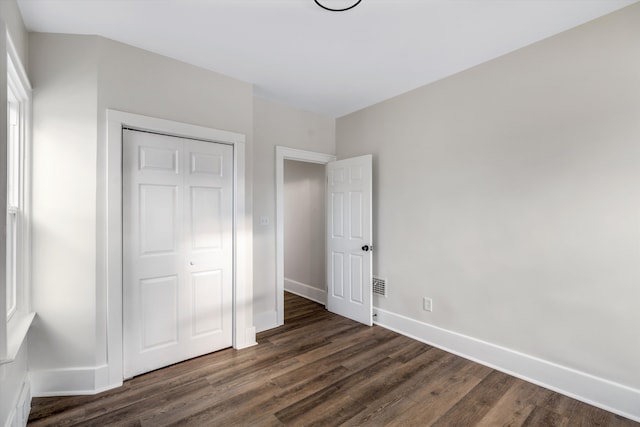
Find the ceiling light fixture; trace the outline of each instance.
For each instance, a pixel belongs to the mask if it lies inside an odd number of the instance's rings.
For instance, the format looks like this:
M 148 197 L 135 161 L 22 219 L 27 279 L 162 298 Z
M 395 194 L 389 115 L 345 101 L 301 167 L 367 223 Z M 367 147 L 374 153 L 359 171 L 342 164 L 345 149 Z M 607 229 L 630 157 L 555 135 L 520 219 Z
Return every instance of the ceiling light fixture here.
M 318 0 L 314 0 L 317 5 L 326 10 L 334 12 L 340 12 L 349 10 L 357 6 L 362 0 L 351 1 L 347 2 L 341 2 L 343 3 L 347 3 L 347 7 L 339 8 L 335 8 L 329 7 L 323 4 Z M 322 0 L 325 1 L 327 0 Z

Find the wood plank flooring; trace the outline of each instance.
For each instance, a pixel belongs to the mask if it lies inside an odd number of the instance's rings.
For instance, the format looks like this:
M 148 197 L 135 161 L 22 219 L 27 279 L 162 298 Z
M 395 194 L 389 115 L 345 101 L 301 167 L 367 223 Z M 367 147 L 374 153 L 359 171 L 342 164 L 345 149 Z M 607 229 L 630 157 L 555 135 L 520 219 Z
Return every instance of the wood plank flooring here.
M 285 294 L 285 326 L 258 334 L 258 346 L 239 351 L 227 349 L 133 378 L 117 389 L 92 396 L 34 398 L 28 426 L 169 426 L 387 426 L 635 426 L 639 424 L 413 340 L 377 326 L 367 327 L 325 311 L 322 306 L 291 294 Z

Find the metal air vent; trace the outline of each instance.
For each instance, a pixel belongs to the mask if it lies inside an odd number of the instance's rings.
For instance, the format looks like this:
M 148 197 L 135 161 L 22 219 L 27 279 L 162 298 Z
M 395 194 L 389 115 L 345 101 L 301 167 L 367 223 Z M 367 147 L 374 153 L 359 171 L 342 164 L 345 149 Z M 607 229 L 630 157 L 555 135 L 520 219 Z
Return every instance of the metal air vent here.
M 387 297 L 386 290 L 386 279 L 377 277 L 374 276 L 372 280 L 373 293 L 379 295 Z

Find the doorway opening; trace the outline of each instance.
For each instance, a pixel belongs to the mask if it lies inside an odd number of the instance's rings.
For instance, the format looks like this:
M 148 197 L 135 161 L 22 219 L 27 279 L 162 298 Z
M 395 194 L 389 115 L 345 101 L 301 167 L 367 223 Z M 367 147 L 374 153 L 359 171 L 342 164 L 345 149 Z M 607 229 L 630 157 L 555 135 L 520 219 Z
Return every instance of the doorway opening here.
M 284 290 L 326 306 L 326 267 L 325 204 L 325 166 L 320 164 L 290 160 L 284 160 L 284 169 Z
M 316 285 L 317 280 L 312 284 L 294 279 L 296 277 L 311 277 L 311 266 L 307 272 L 301 271 L 287 271 L 292 277 L 285 276 L 285 221 L 285 167 L 287 171 L 288 182 L 294 182 L 296 177 L 304 176 L 304 169 L 312 170 L 314 165 L 322 169 L 322 183 L 321 187 L 323 199 L 325 189 L 324 166 L 337 158 L 333 155 L 277 146 L 276 151 L 276 262 L 276 278 L 277 326 L 284 325 L 284 303 L 285 277 L 287 281 L 287 287 L 299 293 L 303 291 L 318 298 L 325 298 L 321 303 L 326 303 L 326 297 L 322 297 L 323 291 L 315 286 L 326 285 L 326 280 L 322 283 Z M 323 210 L 319 214 L 320 223 L 324 234 L 325 214 L 323 203 Z M 323 254 L 321 262 L 323 270 L 325 262 Z M 305 245 L 307 252 L 311 252 L 310 245 Z M 310 174 L 317 175 L 317 169 Z M 324 243 L 321 250 L 325 251 Z M 310 168 L 304 167 L 310 164 Z
M 372 164 L 373 156 L 368 154 L 336 161 L 334 156 L 276 146 L 276 275 L 277 327 L 284 324 L 284 249 L 285 243 L 284 234 L 284 178 L 285 160 L 292 160 L 320 164 L 326 167 L 326 180 L 324 184 L 326 197 L 325 221 L 326 225 L 326 286 L 326 306 L 329 311 L 368 325 L 372 325 L 372 261 L 371 250 L 373 246 L 372 237 Z

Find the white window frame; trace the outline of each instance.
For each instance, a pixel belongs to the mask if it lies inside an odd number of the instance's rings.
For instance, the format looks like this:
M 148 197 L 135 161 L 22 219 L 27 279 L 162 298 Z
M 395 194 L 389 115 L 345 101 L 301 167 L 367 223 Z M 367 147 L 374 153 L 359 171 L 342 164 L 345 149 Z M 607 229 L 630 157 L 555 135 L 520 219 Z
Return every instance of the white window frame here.
M 31 112 L 31 87 L 24 68 L 7 31 L 6 36 L 6 77 L 7 95 L 5 100 L 7 107 L 6 163 L 7 196 L 3 204 L 6 214 L 6 253 L 5 262 L 6 274 L 1 291 L 3 296 L 0 306 L 0 321 L 4 322 L 0 336 L 0 364 L 11 362 L 15 359 L 36 313 L 31 313 L 30 300 L 30 200 Z M 18 138 L 13 147 L 10 140 L 11 120 L 15 120 L 14 136 Z M 14 301 L 6 301 L 7 295 L 13 296 Z M 10 189 L 9 184 L 17 181 L 17 185 Z M 8 292 L 7 286 L 12 286 L 12 292 Z
M 19 254 L 19 245 L 22 235 L 21 231 L 22 183 L 21 177 L 22 163 L 22 148 L 24 141 L 23 123 L 21 103 L 17 97 L 11 80 L 8 75 L 7 102 L 7 160 L 6 165 L 7 185 L 6 242 L 6 316 L 9 321 L 17 310 L 19 297 L 19 283 L 22 278 L 20 265 L 22 258 Z M 8 69 L 11 61 L 8 57 Z

